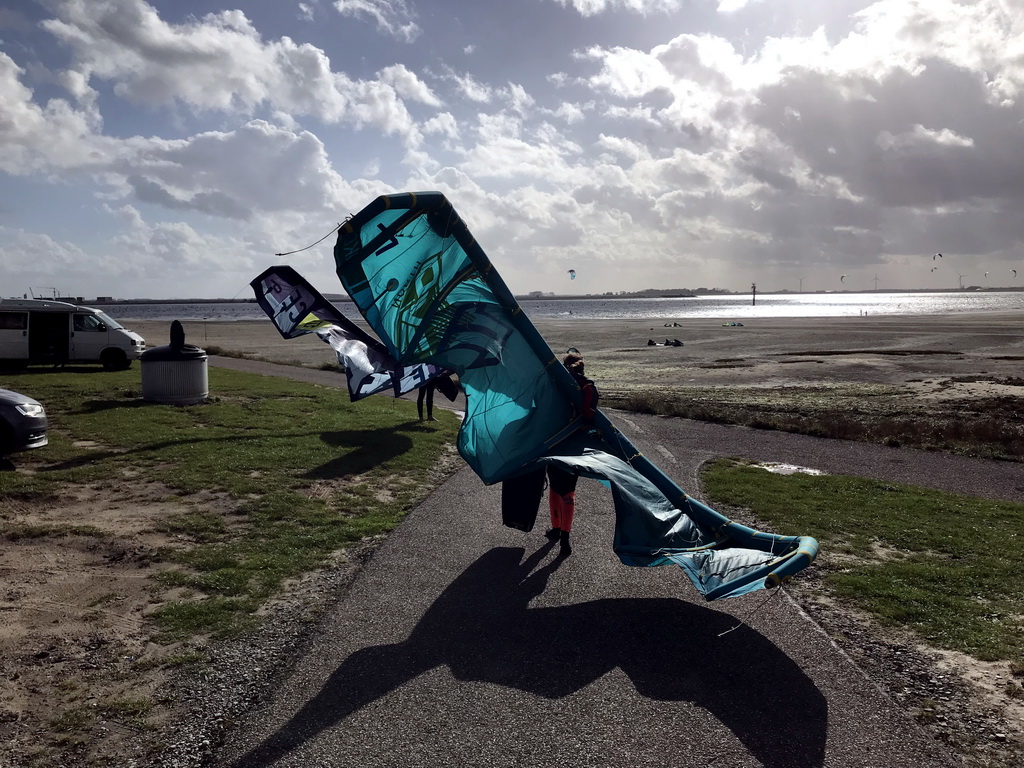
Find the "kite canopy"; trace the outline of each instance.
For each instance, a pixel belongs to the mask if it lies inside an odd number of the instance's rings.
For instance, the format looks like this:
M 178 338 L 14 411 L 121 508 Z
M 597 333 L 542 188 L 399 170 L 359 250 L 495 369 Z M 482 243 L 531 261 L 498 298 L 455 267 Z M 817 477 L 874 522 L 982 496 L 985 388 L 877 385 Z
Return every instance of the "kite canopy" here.
M 266 270 L 250 282 L 258 304 L 271 319 L 282 336 L 290 339 L 313 332 L 335 350 L 339 362 L 346 372 L 350 397 L 353 401 L 386 390 L 392 390 L 396 396 L 420 387 L 427 381 L 447 379 L 448 372 L 431 365 L 399 366 L 380 342 L 358 327 L 290 266 L 275 266 Z
M 381 196 L 342 225 L 335 248 L 336 271 L 348 294 L 399 365 L 430 364 L 456 373 L 467 397 L 467 411 L 458 437 L 458 451 L 486 484 L 539 474 L 551 463 L 602 481 L 611 487 L 616 511 L 615 550 L 623 564 L 641 566 L 677 563 L 709 601 L 774 585 L 813 562 L 818 546 L 814 538 L 771 535 L 739 525 L 688 496 L 645 457 L 598 410 L 591 431 L 582 431 L 582 396 L 578 386 L 533 326 L 447 199 L 439 191 Z M 532 528 L 532 520 L 513 527 Z

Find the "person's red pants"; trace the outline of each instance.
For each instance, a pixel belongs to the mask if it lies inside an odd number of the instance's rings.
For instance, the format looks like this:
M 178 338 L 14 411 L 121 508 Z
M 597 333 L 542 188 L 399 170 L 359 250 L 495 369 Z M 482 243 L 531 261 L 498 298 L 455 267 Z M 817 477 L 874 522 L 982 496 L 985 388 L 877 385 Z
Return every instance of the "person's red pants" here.
M 549 496 L 549 505 L 552 527 L 568 533 L 572 528 L 575 510 L 575 492 L 560 494 L 551 489 Z
M 548 466 L 549 489 L 549 505 L 552 527 L 567 533 L 571 531 L 575 512 L 575 489 L 578 476 L 553 465 Z

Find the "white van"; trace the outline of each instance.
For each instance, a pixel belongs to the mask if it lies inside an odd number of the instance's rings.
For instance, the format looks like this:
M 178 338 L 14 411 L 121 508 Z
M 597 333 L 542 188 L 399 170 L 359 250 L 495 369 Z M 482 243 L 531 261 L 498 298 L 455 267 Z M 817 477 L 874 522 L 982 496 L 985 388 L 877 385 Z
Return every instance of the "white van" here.
M 124 328 L 100 310 L 58 301 L 31 299 L 0 299 L 0 361 L 23 365 L 98 362 L 110 370 L 128 368 L 146 349 L 145 340 L 137 334 Z

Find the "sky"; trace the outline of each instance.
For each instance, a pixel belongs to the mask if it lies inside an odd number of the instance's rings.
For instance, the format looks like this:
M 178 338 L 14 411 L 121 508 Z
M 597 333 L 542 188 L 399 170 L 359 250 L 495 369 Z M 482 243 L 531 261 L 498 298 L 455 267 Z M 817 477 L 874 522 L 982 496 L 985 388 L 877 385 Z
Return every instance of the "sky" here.
M 268 266 L 289 263 L 324 293 L 341 293 L 332 256 L 334 228 L 382 194 L 438 189 L 448 197 L 512 291 L 597 294 L 658 288 L 794 291 L 1021 286 L 1024 274 L 1024 0 L 371 0 L 233 0 L 11 0 L 0 7 L 0 296 L 41 295 L 167 299 L 251 297 L 248 282 Z

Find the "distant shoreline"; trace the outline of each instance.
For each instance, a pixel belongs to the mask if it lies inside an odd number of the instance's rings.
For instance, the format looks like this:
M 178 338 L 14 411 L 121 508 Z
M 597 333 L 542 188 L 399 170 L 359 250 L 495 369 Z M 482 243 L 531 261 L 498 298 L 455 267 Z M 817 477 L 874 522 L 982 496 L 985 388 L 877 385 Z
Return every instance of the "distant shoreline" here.
M 704 293 L 693 293 L 681 291 L 674 291 L 666 294 L 635 293 L 607 295 L 601 294 L 571 294 L 515 295 L 516 301 L 539 301 L 668 299 L 751 295 L 745 292 L 711 291 Z M 1024 292 L 1024 287 L 970 287 L 963 289 L 924 288 L 906 289 L 852 290 L 822 290 L 801 292 L 788 290 L 758 291 L 759 296 L 800 295 L 877 295 L 919 293 L 972 293 L 1013 292 Z M 255 304 L 255 298 L 213 299 L 203 298 L 147 299 L 99 299 L 85 300 L 81 297 L 60 297 L 50 300 L 81 304 L 89 306 L 127 305 L 207 304 Z M 325 294 L 328 300 L 334 302 L 352 302 L 348 296 L 339 294 Z

